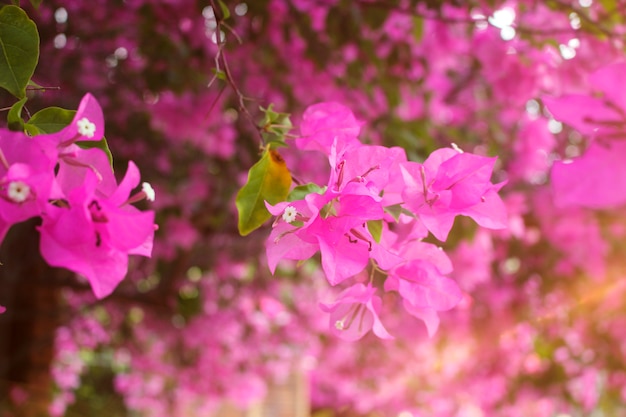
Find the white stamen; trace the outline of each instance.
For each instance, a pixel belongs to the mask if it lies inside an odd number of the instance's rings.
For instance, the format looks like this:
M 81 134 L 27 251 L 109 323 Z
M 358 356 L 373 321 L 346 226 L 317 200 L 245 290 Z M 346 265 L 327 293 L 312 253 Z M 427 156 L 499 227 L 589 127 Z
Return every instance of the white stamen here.
M 17 203 L 21 203 L 25 201 L 29 197 L 30 193 L 30 187 L 25 183 L 21 181 L 12 181 L 8 187 L 8 198 Z
M 285 222 L 290 223 L 292 223 L 295 219 L 297 214 L 297 210 L 292 206 L 287 206 L 284 211 L 282 218 Z
M 335 328 L 339 330 L 343 330 L 345 329 L 344 325 L 344 321 L 342 320 L 337 320 L 335 323 Z
M 455 150 L 460 153 L 464 153 L 464 151 L 455 143 L 451 143 L 451 147 Z
M 153 202 L 155 199 L 155 192 L 151 185 L 147 182 L 143 182 L 142 185 L 142 190 L 145 194 L 148 201 Z
M 88 120 L 87 118 L 83 117 L 83 118 L 77 121 L 78 133 L 83 136 L 90 138 L 94 136 L 96 128 L 96 125 Z

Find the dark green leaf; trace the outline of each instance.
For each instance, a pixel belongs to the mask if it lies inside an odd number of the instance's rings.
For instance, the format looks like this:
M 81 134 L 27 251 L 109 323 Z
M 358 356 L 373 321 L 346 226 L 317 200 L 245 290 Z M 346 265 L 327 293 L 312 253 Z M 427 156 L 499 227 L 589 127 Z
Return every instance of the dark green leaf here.
M 105 138 L 104 137 L 98 141 L 76 141 L 76 145 L 83 149 L 88 149 L 97 148 L 101 150 L 106 154 L 110 164 L 113 168 L 113 160 L 111 151 Z
M 32 134 L 49 134 L 58 132 L 71 123 L 76 112 L 72 110 L 68 110 L 57 107 L 49 107 L 41 110 L 36 113 L 30 118 L 26 124 L 26 129 Z
M 21 116 L 22 109 L 28 98 L 23 98 L 14 104 L 9 111 L 7 117 L 7 125 L 10 130 L 19 131 L 24 132 L 24 122 Z
M 18 98 L 24 98 L 27 85 L 35 70 L 39 56 L 39 35 L 35 24 L 26 14 L 23 10 L 18 7 L 10 5 L 0 8 L 0 86 Z

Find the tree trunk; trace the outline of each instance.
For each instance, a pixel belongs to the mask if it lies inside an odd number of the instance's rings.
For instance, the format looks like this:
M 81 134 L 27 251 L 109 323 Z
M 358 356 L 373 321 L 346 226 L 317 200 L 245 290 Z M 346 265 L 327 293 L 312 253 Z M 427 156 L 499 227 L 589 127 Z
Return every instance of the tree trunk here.
M 49 267 L 41 257 L 39 251 L 39 236 L 35 228 L 38 221 L 33 220 L 13 226 L 7 235 L 0 250 L 0 305 L 4 305 L 8 310 L 0 316 L 0 407 L 13 404 L 17 416 L 49 416 L 47 409 L 51 398 L 51 378 L 49 370 L 54 353 L 54 336 L 61 317 L 59 282 L 69 275 L 67 271 Z

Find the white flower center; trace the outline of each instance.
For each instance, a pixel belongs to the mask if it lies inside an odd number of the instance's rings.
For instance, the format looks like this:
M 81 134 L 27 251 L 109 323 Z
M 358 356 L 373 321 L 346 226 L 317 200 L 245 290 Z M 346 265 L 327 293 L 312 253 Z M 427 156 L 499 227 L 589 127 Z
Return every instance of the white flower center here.
M 88 120 L 87 118 L 83 117 L 83 118 L 77 121 L 78 133 L 83 136 L 90 138 L 94 136 L 96 128 L 96 125 Z
M 155 192 L 151 185 L 147 182 L 143 182 L 142 185 L 142 190 L 145 194 L 147 200 L 153 202 L 155 199 Z
M 29 197 L 30 193 L 30 187 L 25 183 L 21 181 L 12 181 L 8 187 L 8 198 L 17 203 L 21 203 L 25 201 Z
M 290 223 L 292 223 L 295 219 L 297 214 L 297 210 L 292 206 L 287 206 L 284 211 L 282 218 L 285 222 Z

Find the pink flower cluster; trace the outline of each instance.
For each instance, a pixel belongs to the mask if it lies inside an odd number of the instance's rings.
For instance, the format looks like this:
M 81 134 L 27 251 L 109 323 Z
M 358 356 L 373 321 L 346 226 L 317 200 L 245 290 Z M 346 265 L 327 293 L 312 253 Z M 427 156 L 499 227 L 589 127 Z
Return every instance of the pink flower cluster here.
M 301 126 L 301 136 L 295 143 L 300 149 L 321 151 L 327 156 L 330 166 L 330 177 L 326 186 L 301 198 L 273 205 L 267 204 L 268 210 L 277 218 L 266 244 L 268 263 L 273 274 L 282 259 L 307 260 L 320 251 L 322 268 L 329 283 L 335 286 L 355 277 L 357 281 L 342 292 L 334 302 L 320 305 L 322 309 L 330 314 L 330 330 L 344 339 L 357 340 L 370 330 L 382 338 L 392 338 L 378 317 L 382 301 L 377 291 L 398 292 L 406 312 L 424 321 L 431 336 L 436 331 L 439 321 L 437 312 L 451 309 L 462 299 L 462 292 L 456 283 L 447 276 L 453 269 L 449 258 L 438 246 L 422 241 L 430 233 L 441 242 L 446 240 L 456 216 L 463 215 L 474 219 L 479 225 L 492 229 L 506 228 L 506 210 L 497 192 L 503 184 L 491 184 L 490 179 L 496 159 L 462 152 L 459 148 L 438 149 L 423 163 L 408 161 L 403 148 L 365 145 L 358 138 L 361 124 L 349 109 L 340 104 L 331 102 L 314 105 L 305 110 Z M 369 277 L 357 279 L 369 265 Z
M 99 147 L 81 147 L 77 142 L 87 141 L 98 142 L 104 138 L 104 120 L 101 108 L 92 95 L 88 94 L 83 98 L 71 123 L 57 132 L 32 136 L 0 128 L 0 242 L 13 224 L 38 216 L 42 219 L 39 229 L 41 254 L 50 265 L 69 269 L 87 278 L 96 297 L 102 298 L 110 294 L 126 274 L 129 254 L 150 256 L 155 228 L 153 212 L 139 210 L 130 204 L 145 198 L 154 199 L 154 190 L 145 182 L 141 191 L 131 196 L 131 191 L 139 185 L 140 174 L 134 163 L 130 162 L 125 177 L 117 184 L 108 155 Z

